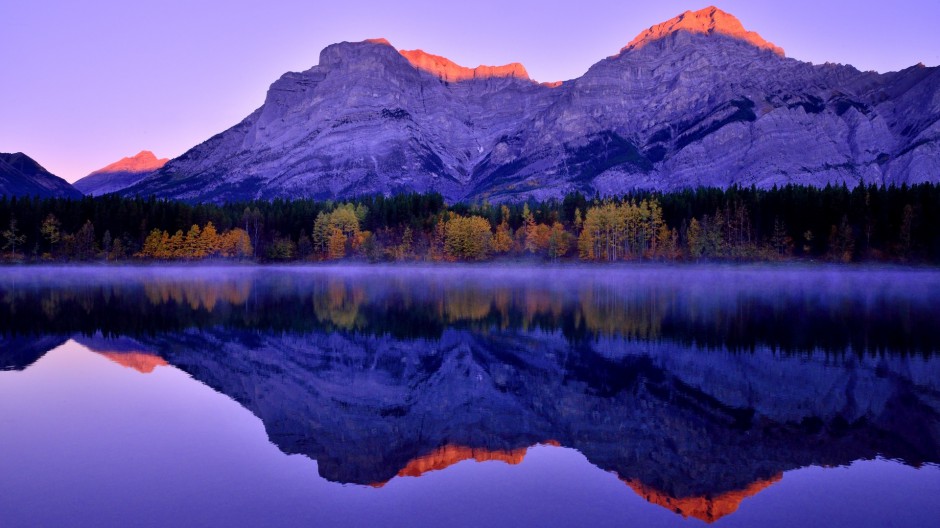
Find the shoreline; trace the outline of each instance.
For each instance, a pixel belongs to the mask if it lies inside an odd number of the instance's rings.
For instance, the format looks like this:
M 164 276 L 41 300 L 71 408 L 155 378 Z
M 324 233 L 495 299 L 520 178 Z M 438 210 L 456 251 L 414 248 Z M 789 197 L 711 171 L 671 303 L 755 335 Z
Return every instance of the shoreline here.
M 541 262 L 533 260 L 493 260 L 477 262 L 459 261 L 450 262 L 412 261 L 372 262 L 363 260 L 269 262 L 247 261 L 204 260 L 200 261 L 126 261 L 104 262 L 93 261 L 12 263 L 0 261 L 0 270 L 29 269 L 139 269 L 143 270 L 178 269 L 279 269 L 344 270 L 359 269 L 444 270 L 449 269 L 482 270 L 591 270 L 601 271 L 687 269 L 709 268 L 719 270 L 723 269 L 792 271 L 805 270 L 885 270 L 940 271 L 940 265 L 928 263 L 868 262 L 853 262 L 849 263 L 805 260 L 795 261 L 694 261 L 643 261 L 587 262 L 581 261 Z

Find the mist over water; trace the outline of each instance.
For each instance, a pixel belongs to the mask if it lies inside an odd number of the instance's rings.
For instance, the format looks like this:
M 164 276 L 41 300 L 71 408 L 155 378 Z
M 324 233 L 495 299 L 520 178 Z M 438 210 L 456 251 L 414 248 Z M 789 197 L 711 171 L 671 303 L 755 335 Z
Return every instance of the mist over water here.
M 480 332 L 537 329 L 560 333 L 572 343 L 604 336 L 651 341 L 665 340 L 709 348 L 750 349 L 761 345 L 790 352 L 933 353 L 940 349 L 940 333 L 932 331 L 940 321 L 940 310 L 935 301 L 940 293 L 940 271 L 893 268 L 805 268 L 714 266 L 565 267 L 549 268 L 456 266 L 414 267 L 334 267 L 23 268 L 6 270 L 0 280 L 0 331 L 8 335 L 95 333 L 126 335 L 219 325 L 231 328 L 307 332 L 339 330 L 358 334 L 437 338 L 448 328 L 463 328 Z
M 923 525 L 940 514 L 934 499 L 940 491 L 940 309 L 940 272 L 895 267 L 650 266 L 620 267 L 435 266 L 431 267 L 7 267 L 0 274 L 0 433 L 0 509 L 10 514 L 16 527 L 42 518 L 51 524 L 327 525 L 621 525 L 633 519 L 658 527 L 699 523 L 791 525 L 826 518 L 832 526 Z M 89 492 L 112 495 L 111 507 L 83 497 Z M 162 509 L 144 497 L 163 497 L 179 507 Z M 820 500 L 822 490 L 840 501 Z M 39 500 L 50 505 L 37 515 Z

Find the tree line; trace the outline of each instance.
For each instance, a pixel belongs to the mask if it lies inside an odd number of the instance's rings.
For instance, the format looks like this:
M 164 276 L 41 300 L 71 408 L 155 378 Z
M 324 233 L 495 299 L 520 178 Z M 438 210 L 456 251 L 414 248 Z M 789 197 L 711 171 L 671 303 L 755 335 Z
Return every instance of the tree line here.
M 509 204 L 471 203 L 447 204 L 438 193 L 367 196 L 343 201 L 302 199 L 223 204 L 192 204 L 153 198 L 109 196 L 76 199 L 0 198 L 0 256 L 7 261 L 246 259 L 256 261 L 315 261 L 349 259 L 375 261 L 475 261 L 512 258 L 604 262 L 632 260 L 693 261 L 703 260 L 768 261 L 797 259 L 842 262 L 874 261 L 940 264 L 940 185 L 921 184 L 912 186 L 830 186 L 819 188 L 792 185 L 778 188 L 699 188 L 666 193 L 636 192 L 618 197 L 590 197 L 576 193 L 557 199 Z

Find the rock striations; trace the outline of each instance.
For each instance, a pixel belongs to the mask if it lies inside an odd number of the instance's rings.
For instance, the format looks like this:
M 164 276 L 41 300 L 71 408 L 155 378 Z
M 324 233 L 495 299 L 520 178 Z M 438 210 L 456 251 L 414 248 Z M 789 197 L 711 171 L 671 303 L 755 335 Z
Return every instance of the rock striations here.
M 82 194 L 65 180 L 51 173 L 30 157 L 22 153 L 0 153 L 0 196 L 8 196 L 54 198 L 81 198 Z
M 131 157 L 126 157 L 101 169 L 93 172 L 74 183 L 75 187 L 85 194 L 94 196 L 117 192 L 136 183 L 151 173 L 164 166 L 170 160 L 166 158 L 158 159 L 152 152 L 144 150 Z
M 644 31 L 617 54 L 598 62 L 579 78 L 559 84 L 533 82 L 521 65 L 467 68 L 422 51 L 398 51 L 383 39 L 332 45 L 322 51 L 318 65 L 304 72 L 285 74 L 270 87 L 264 104 L 235 126 L 207 140 L 122 192 L 157 195 L 196 202 L 303 196 L 325 198 L 408 191 L 439 191 L 449 200 L 513 200 L 554 197 L 573 191 L 615 195 L 635 188 L 665 190 L 696 186 L 809 184 L 914 183 L 940 180 L 940 69 L 918 66 L 892 73 L 861 72 L 850 66 L 811 64 L 785 57 L 783 50 L 744 28 L 736 18 L 715 8 L 688 13 Z

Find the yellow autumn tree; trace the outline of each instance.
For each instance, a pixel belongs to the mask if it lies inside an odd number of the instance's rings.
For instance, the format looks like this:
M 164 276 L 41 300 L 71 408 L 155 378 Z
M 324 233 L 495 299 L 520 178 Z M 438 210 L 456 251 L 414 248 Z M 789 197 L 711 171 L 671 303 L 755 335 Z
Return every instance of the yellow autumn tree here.
M 555 222 L 552 226 L 548 237 L 547 252 L 550 259 L 555 260 L 567 254 L 570 244 L 570 236 L 560 222 Z
M 202 233 L 202 231 L 199 226 L 194 224 L 186 234 L 179 257 L 190 259 L 198 259 L 202 258 L 206 255 L 203 254 L 199 244 Z
M 213 223 L 209 221 L 202 230 L 201 235 L 197 244 L 198 250 L 202 255 L 203 257 L 212 256 L 216 256 L 220 253 L 221 245 L 221 239 Z
M 477 216 L 464 217 L 456 214 L 446 222 L 445 229 L 445 238 L 444 247 L 446 256 L 451 259 L 462 260 L 481 260 L 486 258 L 489 253 L 492 234 L 489 222 L 484 218 Z
M 331 228 L 328 240 L 328 258 L 332 260 L 340 259 L 346 257 L 346 249 L 347 237 L 339 227 L 331 227 Z
M 167 236 L 165 232 L 159 229 L 153 229 L 147 237 L 141 250 L 138 254 L 139 257 L 148 258 L 157 258 L 164 252 L 163 244 Z
M 223 257 L 232 258 L 247 258 L 252 256 L 254 251 L 249 234 L 244 229 L 236 228 L 226 232 L 221 236 L 220 247 L 220 252 Z
M 493 252 L 498 253 L 507 253 L 513 248 L 513 240 L 511 230 L 508 222 L 509 216 L 509 209 L 504 204 L 501 208 L 501 221 L 497 228 L 491 244 Z

